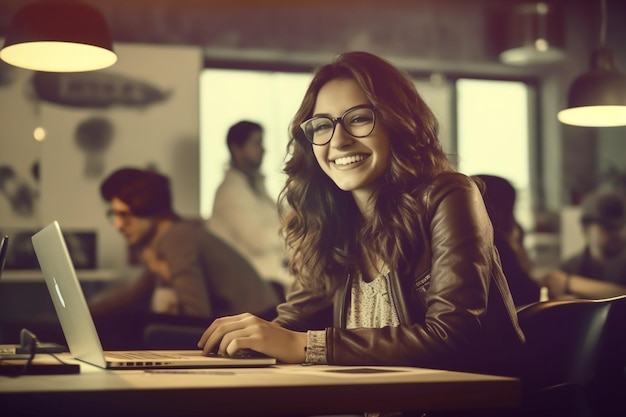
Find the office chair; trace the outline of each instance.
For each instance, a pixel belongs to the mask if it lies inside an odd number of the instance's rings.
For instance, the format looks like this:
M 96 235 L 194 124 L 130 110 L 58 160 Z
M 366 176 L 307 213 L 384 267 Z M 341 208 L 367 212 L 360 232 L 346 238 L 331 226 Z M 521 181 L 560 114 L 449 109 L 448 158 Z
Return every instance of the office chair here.
M 596 374 L 591 384 L 590 397 L 592 406 L 597 416 L 608 417 L 626 416 L 626 401 L 624 397 L 626 393 L 626 297 L 613 302 L 606 321 L 602 345 L 600 349 Z
M 608 313 L 613 303 L 626 299 L 625 295 L 617 297 L 597 300 L 580 299 L 564 300 L 555 300 L 530 304 L 517 310 L 519 323 L 526 336 L 523 373 L 521 377 L 522 385 L 522 403 L 523 415 L 534 416 L 593 416 L 588 396 L 589 386 L 597 371 L 598 358 Z

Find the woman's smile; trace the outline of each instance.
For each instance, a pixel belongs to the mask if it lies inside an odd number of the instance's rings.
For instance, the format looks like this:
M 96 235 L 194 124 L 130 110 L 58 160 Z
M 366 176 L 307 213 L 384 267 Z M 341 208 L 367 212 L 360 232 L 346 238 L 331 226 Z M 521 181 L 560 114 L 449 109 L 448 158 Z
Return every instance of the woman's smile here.
M 338 167 L 345 168 L 343 167 L 348 167 L 352 168 L 358 164 L 358 165 L 371 155 L 365 154 L 355 154 L 357 155 L 352 155 L 339 157 L 331 161 Z

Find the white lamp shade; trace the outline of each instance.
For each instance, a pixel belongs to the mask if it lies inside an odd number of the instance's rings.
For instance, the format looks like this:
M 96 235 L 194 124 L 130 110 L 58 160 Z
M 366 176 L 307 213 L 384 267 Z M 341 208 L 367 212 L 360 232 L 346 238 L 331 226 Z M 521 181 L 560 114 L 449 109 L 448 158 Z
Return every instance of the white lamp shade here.
M 587 106 L 564 109 L 558 113 L 558 120 L 563 123 L 576 126 L 599 127 L 605 127 L 626 126 L 626 106 L 615 106 L 605 105 L 603 106 Z
M 11 22 L 5 40 L 4 46 L 0 53 L 0 58 L 9 64 L 31 70 L 54 72 L 67 72 L 90 71 L 108 67 L 116 63 L 117 57 L 113 50 L 112 39 L 107 25 L 102 15 L 91 6 L 76 2 L 67 2 L 46 1 L 30 4 L 20 9 Z
M 558 113 L 558 120 L 564 123 L 577 126 L 604 127 L 622 126 L 626 125 L 626 75 L 617 68 L 614 55 L 611 51 L 603 47 L 594 52 L 591 59 L 591 70 L 575 79 L 571 86 L 569 91 L 567 108 Z

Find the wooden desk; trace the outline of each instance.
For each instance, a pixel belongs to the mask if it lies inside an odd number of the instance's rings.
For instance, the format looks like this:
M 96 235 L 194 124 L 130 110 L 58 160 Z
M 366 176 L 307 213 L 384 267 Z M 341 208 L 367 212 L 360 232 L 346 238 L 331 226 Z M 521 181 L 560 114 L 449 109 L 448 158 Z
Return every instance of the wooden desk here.
M 106 371 L 81 363 L 81 375 L 25 376 L 14 378 L 0 377 L 0 409 L 5 416 L 112 416 L 285 416 L 360 413 L 368 411 L 427 410 L 471 410 L 517 408 L 520 402 L 520 387 L 517 379 L 482 375 L 413 368 L 368 368 L 389 371 L 382 373 L 345 373 L 332 371 L 354 370 L 358 367 L 282 365 L 269 368 L 147 372 L 139 370 L 117 371 Z

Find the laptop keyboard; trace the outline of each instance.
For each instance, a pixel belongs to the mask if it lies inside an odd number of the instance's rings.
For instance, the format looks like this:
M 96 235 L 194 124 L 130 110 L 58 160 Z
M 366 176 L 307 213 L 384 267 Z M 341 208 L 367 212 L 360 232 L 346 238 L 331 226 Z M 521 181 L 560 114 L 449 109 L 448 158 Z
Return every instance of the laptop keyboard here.
M 117 359 L 125 359 L 129 360 L 136 359 L 180 359 L 181 357 L 176 355 L 163 353 L 159 353 L 150 351 L 128 352 L 111 351 L 107 351 L 105 356 Z

